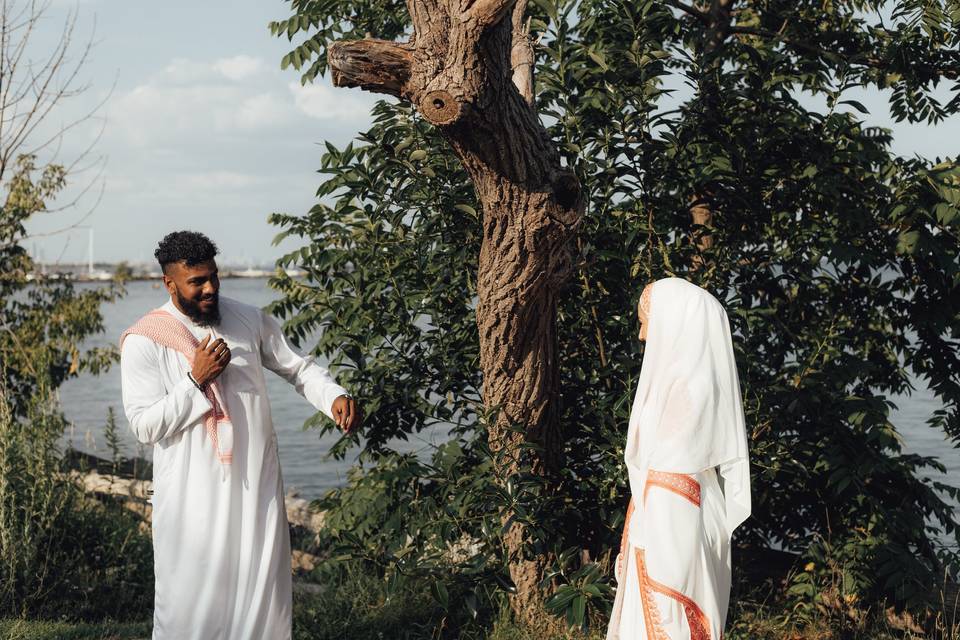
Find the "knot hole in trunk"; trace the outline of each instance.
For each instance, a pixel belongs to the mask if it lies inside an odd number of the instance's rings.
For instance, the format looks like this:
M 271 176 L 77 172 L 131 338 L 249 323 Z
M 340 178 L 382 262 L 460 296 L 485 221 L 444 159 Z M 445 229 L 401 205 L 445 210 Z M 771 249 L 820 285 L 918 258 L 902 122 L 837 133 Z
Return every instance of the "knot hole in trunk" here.
M 460 117 L 462 109 L 461 103 L 455 99 L 451 93 L 445 90 L 435 90 L 427 93 L 420 101 L 420 111 L 430 122 L 436 125 L 445 125 L 450 124 L 455 121 Z

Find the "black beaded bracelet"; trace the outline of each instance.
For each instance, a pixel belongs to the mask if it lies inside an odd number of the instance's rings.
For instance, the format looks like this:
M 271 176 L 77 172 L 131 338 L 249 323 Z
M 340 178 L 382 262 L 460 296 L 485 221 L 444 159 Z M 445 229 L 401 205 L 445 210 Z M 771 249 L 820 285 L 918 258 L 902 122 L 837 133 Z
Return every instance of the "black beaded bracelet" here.
M 203 393 L 205 390 L 204 386 L 200 385 L 193 376 L 191 372 L 188 372 L 187 375 L 188 379 L 193 383 L 195 387 Z

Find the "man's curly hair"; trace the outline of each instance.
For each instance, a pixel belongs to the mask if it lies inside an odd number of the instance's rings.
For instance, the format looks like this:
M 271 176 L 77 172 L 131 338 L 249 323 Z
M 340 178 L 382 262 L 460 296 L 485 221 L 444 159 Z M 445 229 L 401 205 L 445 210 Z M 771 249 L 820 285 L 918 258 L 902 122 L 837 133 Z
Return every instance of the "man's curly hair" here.
M 165 274 L 169 265 L 179 262 L 184 262 L 188 266 L 193 266 L 213 259 L 218 252 L 218 248 L 208 237 L 201 233 L 192 231 L 176 231 L 165 236 L 160 242 L 154 254 Z

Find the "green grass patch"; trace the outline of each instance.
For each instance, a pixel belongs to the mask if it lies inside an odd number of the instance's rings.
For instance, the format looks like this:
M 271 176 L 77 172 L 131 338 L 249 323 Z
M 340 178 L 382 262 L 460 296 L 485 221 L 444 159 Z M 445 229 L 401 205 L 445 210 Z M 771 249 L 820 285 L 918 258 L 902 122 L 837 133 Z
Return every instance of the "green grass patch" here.
M 479 608 L 474 617 L 464 605 L 464 593 L 458 592 L 455 585 L 447 583 L 448 595 L 447 608 L 431 595 L 431 580 L 423 577 L 387 581 L 357 564 L 342 565 L 337 575 L 328 574 L 318 581 L 326 586 L 320 594 L 297 594 L 294 599 L 293 614 L 293 640 L 546 640 L 541 637 L 532 635 L 513 623 L 504 602 L 498 599 L 478 598 Z M 595 630 L 591 636 L 575 635 L 576 640 L 600 640 L 605 632 L 605 620 L 604 629 Z
M 150 638 L 152 625 L 148 622 L 136 623 L 117 623 L 109 622 L 97 624 L 89 623 L 72 623 L 41 621 L 15 620 L 0 620 L 0 639 L 5 640 L 138 640 Z

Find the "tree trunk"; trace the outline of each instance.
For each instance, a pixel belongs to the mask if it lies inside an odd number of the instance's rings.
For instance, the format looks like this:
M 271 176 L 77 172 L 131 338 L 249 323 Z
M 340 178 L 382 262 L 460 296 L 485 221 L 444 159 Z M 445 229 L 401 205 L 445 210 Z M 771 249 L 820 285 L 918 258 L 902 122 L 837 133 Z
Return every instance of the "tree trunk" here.
M 708 261 L 707 256 L 713 245 L 713 239 L 709 231 L 713 223 L 713 212 L 710 205 L 709 195 L 696 194 L 691 198 L 689 208 L 693 226 L 691 235 L 693 243 L 697 248 L 697 253 L 693 256 L 692 269 L 695 271 L 703 267 Z
M 586 202 L 574 173 L 561 167 L 559 156 L 533 108 L 533 49 L 522 20 L 527 0 L 407 0 L 415 32 L 409 42 L 399 43 L 370 39 L 332 44 L 328 55 L 336 86 L 357 86 L 407 99 L 443 133 L 472 179 L 482 210 L 483 237 L 479 260 L 477 321 L 479 333 L 484 403 L 496 416 L 489 427 L 489 442 L 498 459 L 497 477 L 504 481 L 522 470 L 539 474 L 549 480 L 561 463 L 561 440 L 558 419 L 559 369 L 556 324 L 557 291 L 571 272 L 569 244 Z M 538 586 L 549 557 L 524 558 L 523 548 L 529 537 L 524 527 L 514 524 L 504 537 L 516 590 L 511 602 L 517 618 L 534 629 L 551 630 L 555 623 L 543 611 L 543 594 Z M 529 442 L 538 447 L 520 447 Z
M 703 73 L 700 84 L 709 120 L 719 125 L 723 120 L 720 106 L 719 86 L 716 81 L 716 76 L 720 71 L 720 60 L 717 55 L 729 34 L 731 25 L 734 0 L 712 0 L 706 8 L 691 9 L 705 26 L 705 36 L 700 54 L 703 61 Z M 714 242 L 709 230 L 714 222 L 714 213 L 711 190 L 707 185 L 699 185 L 696 192 L 690 199 L 689 208 L 692 222 L 691 239 L 697 250 L 692 260 L 691 271 L 698 271 L 710 263 L 709 254 Z

